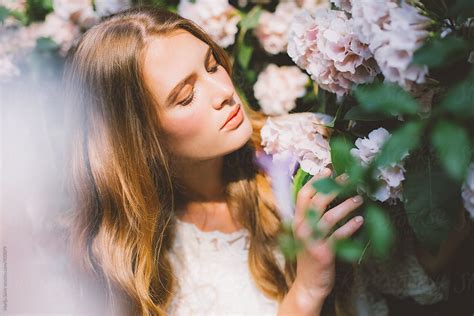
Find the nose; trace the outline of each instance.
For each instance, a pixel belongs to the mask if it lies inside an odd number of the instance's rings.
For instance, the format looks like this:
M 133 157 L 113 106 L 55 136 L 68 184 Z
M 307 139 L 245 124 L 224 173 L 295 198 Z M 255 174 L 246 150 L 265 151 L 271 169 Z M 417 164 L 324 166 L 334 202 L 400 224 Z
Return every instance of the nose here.
M 234 96 L 234 89 L 231 81 L 227 82 L 226 80 L 219 81 L 215 79 L 212 84 L 212 104 L 215 109 L 219 109 L 226 105 L 234 105 L 235 101 Z

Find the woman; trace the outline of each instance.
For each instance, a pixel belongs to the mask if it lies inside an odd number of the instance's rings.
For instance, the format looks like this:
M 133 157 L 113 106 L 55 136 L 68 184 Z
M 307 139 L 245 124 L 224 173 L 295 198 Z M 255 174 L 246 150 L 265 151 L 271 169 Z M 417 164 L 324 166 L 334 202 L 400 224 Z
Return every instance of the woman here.
M 281 259 L 276 240 L 281 228 L 281 221 L 271 196 L 268 181 L 254 163 L 255 149 L 258 144 L 258 119 L 252 123 L 250 116 L 258 115 L 242 103 L 231 80 L 231 66 L 227 55 L 198 26 L 174 13 L 154 8 L 133 8 L 111 17 L 86 32 L 69 59 L 65 78 L 69 85 L 68 93 L 73 103 L 71 116 L 73 129 L 72 155 L 74 215 L 71 239 L 77 262 L 105 281 L 110 297 L 111 314 L 142 315 L 220 315 L 228 313 L 252 315 L 318 315 L 334 284 L 335 260 L 330 245 L 334 239 L 347 238 L 362 226 L 362 216 L 354 217 L 330 235 L 331 228 L 362 204 L 360 196 L 350 198 L 333 208 L 325 210 L 334 197 L 314 192 L 311 185 L 314 180 L 331 175 L 328 169 L 313 178 L 297 195 L 294 229 L 298 238 L 308 238 L 308 228 L 303 219 L 305 210 L 311 206 L 322 211 L 319 228 L 328 234 L 305 248 L 298 256 L 296 267 Z

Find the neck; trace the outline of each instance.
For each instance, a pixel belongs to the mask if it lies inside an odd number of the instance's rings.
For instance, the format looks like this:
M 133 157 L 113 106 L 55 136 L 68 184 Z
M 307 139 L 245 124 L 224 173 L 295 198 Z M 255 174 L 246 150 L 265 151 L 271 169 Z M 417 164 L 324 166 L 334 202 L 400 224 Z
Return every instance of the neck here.
M 225 189 L 224 182 L 222 178 L 223 157 L 218 157 L 210 159 L 194 162 L 190 162 L 182 163 L 176 167 L 179 171 L 178 178 L 181 186 L 182 202 L 202 202 L 200 203 L 221 201 L 225 200 Z
M 178 212 L 177 216 L 182 220 L 196 224 L 202 230 L 218 230 L 226 232 L 234 231 L 237 227 L 231 215 L 227 205 L 225 190 L 225 184 L 222 178 L 223 157 L 219 157 L 214 159 L 186 164 L 177 168 L 180 172 L 179 180 L 181 185 L 180 194 L 181 196 L 178 202 Z

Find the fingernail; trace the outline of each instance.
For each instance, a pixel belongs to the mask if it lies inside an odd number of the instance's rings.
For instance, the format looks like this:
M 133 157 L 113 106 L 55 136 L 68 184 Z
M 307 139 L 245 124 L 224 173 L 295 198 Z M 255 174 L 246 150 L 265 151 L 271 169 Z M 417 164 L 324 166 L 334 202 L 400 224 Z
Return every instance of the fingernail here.
M 349 178 L 348 174 L 346 173 L 344 173 L 340 175 L 339 178 L 340 180 L 344 182 L 348 180 Z
M 363 201 L 363 200 L 362 196 L 358 195 L 353 197 L 352 196 L 352 201 L 355 203 L 359 203 Z
M 354 219 L 356 223 L 360 223 L 363 222 L 363 217 L 361 216 L 356 216 Z
M 328 168 L 324 168 L 322 172 L 323 175 L 326 176 L 327 176 L 331 174 L 331 170 Z

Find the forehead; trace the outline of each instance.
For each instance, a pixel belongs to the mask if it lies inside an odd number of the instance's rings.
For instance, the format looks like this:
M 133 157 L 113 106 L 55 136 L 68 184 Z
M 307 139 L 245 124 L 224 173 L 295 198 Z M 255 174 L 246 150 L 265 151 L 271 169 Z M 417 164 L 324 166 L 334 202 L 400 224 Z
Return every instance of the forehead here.
M 175 86 L 180 81 L 195 70 L 202 62 L 208 48 L 207 44 L 188 32 L 183 30 L 179 30 L 169 35 L 152 38 L 147 46 L 144 57 L 144 76 L 153 93 L 160 104 L 163 104 L 168 94 Z

